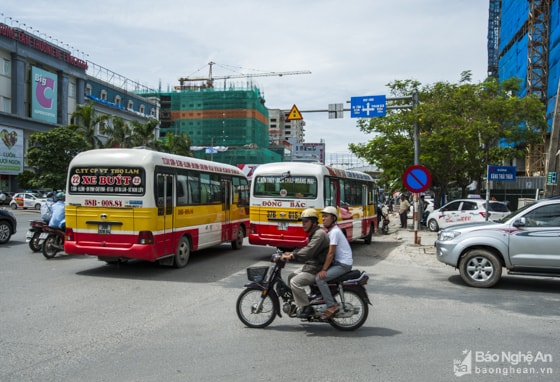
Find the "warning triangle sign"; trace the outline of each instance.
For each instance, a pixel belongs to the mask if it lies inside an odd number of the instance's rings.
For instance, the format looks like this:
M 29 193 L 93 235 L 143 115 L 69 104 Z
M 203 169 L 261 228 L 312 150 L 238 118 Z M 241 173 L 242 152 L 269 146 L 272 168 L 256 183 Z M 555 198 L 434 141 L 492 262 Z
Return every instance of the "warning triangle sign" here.
M 286 119 L 287 121 L 298 120 L 302 120 L 303 118 L 300 112 L 294 103 Z

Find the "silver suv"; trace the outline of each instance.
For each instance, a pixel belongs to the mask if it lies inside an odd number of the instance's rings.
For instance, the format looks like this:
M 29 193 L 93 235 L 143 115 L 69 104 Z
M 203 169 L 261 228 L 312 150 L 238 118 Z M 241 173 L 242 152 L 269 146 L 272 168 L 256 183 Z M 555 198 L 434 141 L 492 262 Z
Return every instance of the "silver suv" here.
M 509 274 L 560 277 L 560 197 L 540 200 L 519 209 L 498 222 L 490 222 L 472 223 L 450 227 L 439 232 L 435 245 L 437 250 L 436 255 L 438 260 L 459 269 L 461 277 L 466 284 L 475 287 L 492 287 L 501 279 L 503 267 L 507 269 Z

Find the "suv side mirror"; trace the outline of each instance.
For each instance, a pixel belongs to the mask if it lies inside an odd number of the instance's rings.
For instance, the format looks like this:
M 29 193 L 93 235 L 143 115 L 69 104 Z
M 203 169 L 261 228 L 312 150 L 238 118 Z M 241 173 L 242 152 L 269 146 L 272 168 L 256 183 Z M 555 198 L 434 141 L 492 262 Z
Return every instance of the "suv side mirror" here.
M 513 226 L 516 227 L 522 227 L 526 225 L 526 218 L 524 217 L 520 217 L 513 222 Z

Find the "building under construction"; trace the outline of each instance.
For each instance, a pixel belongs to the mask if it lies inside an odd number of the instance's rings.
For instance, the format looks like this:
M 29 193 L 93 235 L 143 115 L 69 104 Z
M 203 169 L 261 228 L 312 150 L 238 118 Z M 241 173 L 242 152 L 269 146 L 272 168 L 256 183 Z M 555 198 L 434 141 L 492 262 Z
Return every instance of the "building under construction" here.
M 261 72 L 249 74 L 233 74 L 225 76 L 214 76 L 212 72 L 215 62 L 209 62 L 209 72 L 207 77 L 179 77 L 179 85 L 174 87 L 174 91 L 158 92 L 157 96 L 160 100 L 160 137 L 164 139 L 167 134 L 172 133 L 176 135 L 187 134 L 191 141 L 191 146 L 196 157 L 232 164 L 258 164 L 282 161 L 283 148 L 271 144 L 269 134 L 269 112 L 265 105 L 265 99 L 261 92 L 251 81 L 252 77 L 281 76 L 312 73 L 307 71 L 271 72 Z M 227 82 L 233 79 L 243 79 L 247 82 L 243 85 Z
M 281 161 L 281 155 L 268 149 L 269 142 L 268 129 L 268 111 L 264 104 L 264 99 L 259 89 L 255 87 L 237 87 L 233 86 L 223 89 L 217 89 L 212 86 L 186 86 L 182 85 L 171 92 L 160 93 L 160 137 L 164 139 L 169 132 L 176 135 L 187 134 L 191 140 L 191 147 L 202 149 L 193 151 L 196 157 L 232 164 L 245 163 L 263 163 Z
M 558 159 L 560 123 L 560 104 L 558 100 L 560 71 L 560 0 L 489 0 L 488 48 L 488 74 L 502 80 L 515 77 L 522 79 L 522 88 L 519 96 L 534 94 L 538 96 L 546 106 L 548 125 L 548 136 L 541 144 L 529 146 L 524 163 L 517 163 L 518 171 L 524 169 L 525 176 L 546 176 L 548 172 L 558 172 Z

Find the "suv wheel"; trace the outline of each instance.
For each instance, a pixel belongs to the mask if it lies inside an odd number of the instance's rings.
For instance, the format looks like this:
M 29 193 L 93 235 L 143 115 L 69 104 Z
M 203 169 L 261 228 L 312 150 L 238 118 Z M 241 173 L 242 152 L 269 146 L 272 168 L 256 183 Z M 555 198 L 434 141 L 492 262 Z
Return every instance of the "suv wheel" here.
M 477 249 L 469 252 L 460 260 L 459 269 L 461 277 L 466 284 L 473 287 L 483 287 L 487 288 L 495 285 L 500 280 L 502 271 L 502 266 L 497 256 L 487 250 L 481 249 Z

